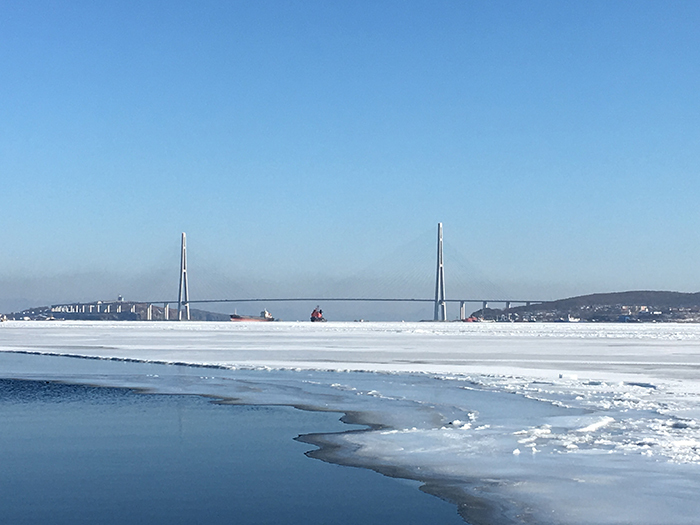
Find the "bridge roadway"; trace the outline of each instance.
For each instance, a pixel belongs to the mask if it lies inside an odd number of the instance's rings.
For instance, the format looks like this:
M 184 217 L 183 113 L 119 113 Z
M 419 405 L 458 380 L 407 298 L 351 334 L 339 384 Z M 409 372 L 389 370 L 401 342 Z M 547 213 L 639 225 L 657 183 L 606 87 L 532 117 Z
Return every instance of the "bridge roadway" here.
M 182 301 L 182 304 L 209 303 L 268 302 L 382 302 L 427 302 L 434 303 L 436 299 L 414 298 L 342 298 L 313 297 L 309 298 L 252 298 L 230 299 L 211 299 Z M 52 305 L 51 308 L 59 308 L 63 306 L 85 306 L 101 304 L 107 305 L 132 304 L 179 304 L 177 299 L 170 300 L 100 301 L 61 303 Z M 528 304 L 539 304 L 547 301 L 536 300 L 490 299 L 445 299 L 445 302 L 460 303 L 483 303 Z
M 309 302 L 318 304 L 326 302 L 406 302 L 435 303 L 435 299 L 419 298 L 351 298 L 347 297 L 337 298 L 329 297 L 277 298 L 206 299 L 192 300 L 124 301 L 120 298 L 116 301 L 58 304 L 50 306 L 50 311 L 55 313 L 84 314 L 122 314 L 127 313 L 136 314 L 139 306 L 143 311 L 139 315 L 145 315 L 146 320 L 153 320 L 156 315 L 164 320 L 171 320 L 170 305 L 177 305 L 177 319 L 182 319 L 181 309 L 185 308 L 185 319 L 190 319 L 189 306 L 196 304 L 232 303 L 242 303 L 263 302 L 267 303 L 286 302 Z M 488 307 L 488 303 L 499 303 L 504 304 L 507 311 L 515 303 L 528 305 L 541 303 L 544 301 L 493 299 L 445 299 L 444 303 L 460 303 L 460 318 L 464 319 L 466 315 L 466 303 L 481 303 L 484 310 Z M 162 313 L 158 313 L 158 308 L 153 306 L 158 304 L 163 304 Z
M 312 297 L 310 298 L 258 298 L 234 299 L 188 300 L 189 304 L 202 303 L 227 303 L 250 302 L 302 302 L 306 301 L 311 302 L 416 302 L 427 302 L 434 303 L 436 299 L 412 298 L 340 298 Z M 445 299 L 445 302 L 460 303 L 499 303 L 538 304 L 546 301 L 536 300 L 491 299 Z M 177 301 L 148 301 L 155 304 L 164 303 L 177 304 Z

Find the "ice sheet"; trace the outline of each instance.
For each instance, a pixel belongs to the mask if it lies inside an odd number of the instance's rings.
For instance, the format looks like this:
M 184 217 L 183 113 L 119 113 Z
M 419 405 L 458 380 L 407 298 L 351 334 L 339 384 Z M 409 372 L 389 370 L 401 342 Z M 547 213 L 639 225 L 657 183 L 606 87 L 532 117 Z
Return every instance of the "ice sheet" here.
M 154 391 L 213 395 L 240 403 L 281 404 L 346 413 L 347 420 L 371 426 L 367 431 L 307 436 L 303 439 L 321 447 L 314 455 L 325 460 L 364 467 L 425 482 L 426 488 L 458 503 L 471 523 L 514 523 L 601 524 L 614 523 L 683 524 L 697 523 L 700 482 L 700 325 L 663 325 L 391 323 L 254 323 L 50 323 L 10 322 L 0 325 L 0 350 L 150 362 L 213 365 L 221 368 L 176 367 L 93 360 L 41 361 L 14 354 L 2 356 L 5 373 L 30 378 L 51 378 L 149 389 Z

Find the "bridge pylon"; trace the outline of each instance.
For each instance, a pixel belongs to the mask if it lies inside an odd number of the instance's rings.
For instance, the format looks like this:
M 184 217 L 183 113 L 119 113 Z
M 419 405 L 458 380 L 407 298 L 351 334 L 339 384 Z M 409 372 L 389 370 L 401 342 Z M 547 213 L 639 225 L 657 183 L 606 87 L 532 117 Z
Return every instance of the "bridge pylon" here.
M 182 308 L 184 305 L 185 311 L 185 316 L 186 320 L 190 321 L 190 312 L 188 288 L 187 267 L 186 240 L 186 235 L 183 231 L 181 239 L 181 257 L 180 274 L 178 300 L 178 320 L 183 320 L 183 315 Z
M 447 321 L 445 290 L 443 251 L 443 232 L 442 223 L 438 223 L 437 259 L 437 269 L 435 295 L 434 317 L 434 321 Z

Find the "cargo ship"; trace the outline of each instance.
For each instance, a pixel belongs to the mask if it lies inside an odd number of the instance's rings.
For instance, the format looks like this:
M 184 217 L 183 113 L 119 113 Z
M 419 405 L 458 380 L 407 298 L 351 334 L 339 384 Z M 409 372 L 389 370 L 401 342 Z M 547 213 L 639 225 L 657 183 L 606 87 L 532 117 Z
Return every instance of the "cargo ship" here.
M 260 314 L 260 316 L 251 316 L 239 315 L 236 313 L 230 315 L 230 320 L 236 322 L 262 322 L 277 321 L 265 308 Z

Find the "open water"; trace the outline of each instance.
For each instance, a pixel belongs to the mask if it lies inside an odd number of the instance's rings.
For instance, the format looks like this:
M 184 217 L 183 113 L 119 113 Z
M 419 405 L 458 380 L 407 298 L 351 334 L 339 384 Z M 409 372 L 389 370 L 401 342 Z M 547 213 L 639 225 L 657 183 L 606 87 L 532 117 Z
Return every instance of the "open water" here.
M 368 470 L 334 465 L 304 456 L 311 446 L 293 439 L 303 433 L 349 430 L 336 413 L 308 412 L 286 407 L 264 407 L 217 404 L 201 396 L 143 394 L 124 389 L 0 378 L 0 523 L 15 524 L 241 524 L 381 524 L 385 525 L 464 524 L 453 505 L 419 491 L 417 483 L 389 478 Z

